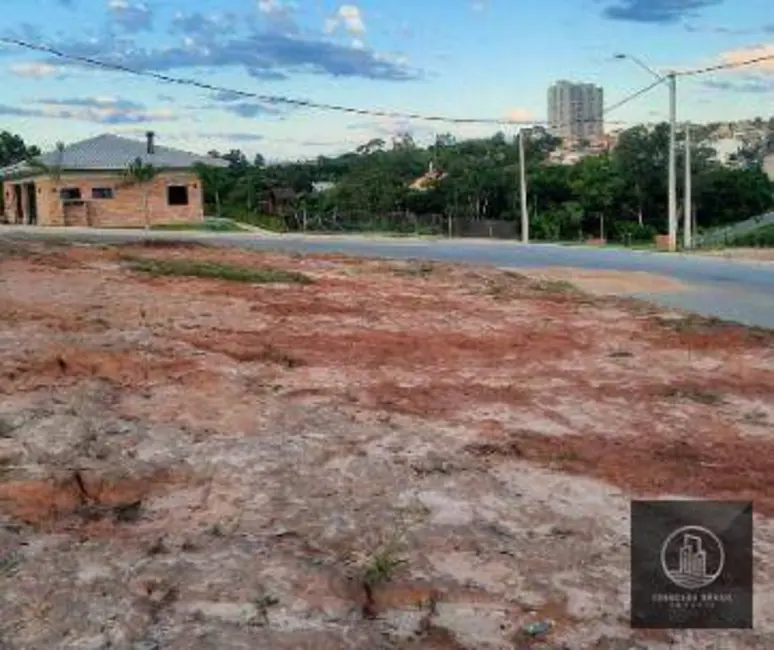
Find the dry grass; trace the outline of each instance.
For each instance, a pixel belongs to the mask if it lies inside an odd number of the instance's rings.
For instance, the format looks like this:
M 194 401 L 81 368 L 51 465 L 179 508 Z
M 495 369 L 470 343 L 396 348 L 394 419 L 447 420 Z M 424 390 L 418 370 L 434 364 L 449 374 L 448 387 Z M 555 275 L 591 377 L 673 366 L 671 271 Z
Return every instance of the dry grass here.
M 181 277 L 192 277 L 223 280 L 234 282 L 261 284 L 268 283 L 292 283 L 309 284 L 313 281 L 304 274 L 269 268 L 254 268 L 196 260 L 174 259 L 153 259 L 145 257 L 128 257 L 124 258 L 131 271 L 146 273 L 155 277 L 174 276 Z

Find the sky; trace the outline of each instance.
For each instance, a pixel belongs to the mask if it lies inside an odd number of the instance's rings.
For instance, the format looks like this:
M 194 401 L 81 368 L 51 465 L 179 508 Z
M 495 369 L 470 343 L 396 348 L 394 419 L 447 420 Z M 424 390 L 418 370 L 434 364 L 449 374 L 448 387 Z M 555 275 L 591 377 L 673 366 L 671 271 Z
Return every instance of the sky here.
M 460 138 L 487 136 L 501 129 L 510 135 L 519 128 L 506 120 L 545 122 L 547 86 L 559 79 L 600 84 L 608 107 L 652 82 L 649 72 L 618 53 L 634 57 L 656 71 L 685 70 L 774 53 L 774 3 L 770 0 L 491 0 L 355 0 L 351 3 L 329 0 L 98 0 L 4 0 L 0 36 L 146 72 L 193 80 L 222 89 L 214 91 L 88 66 L 14 45 L 0 44 L 0 128 L 22 135 L 27 142 L 49 150 L 57 141 L 72 142 L 108 132 L 138 138 L 153 129 L 158 143 L 195 152 L 241 150 L 273 160 L 309 159 L 350 150 L 374 138 L 386 139 L 407 131 L 423 144 L 443 132 Z M 761 65 L 678 79 L 678 119 L 702 122 L 774 116 L 774 58 Z M 660 86 L 606 116 L 608 129 L 667 119 L 667 88 Z M 450 124 L 312 109 L 270 101 L 276 96 L 361 109 L 492 120 L 487 124 Z

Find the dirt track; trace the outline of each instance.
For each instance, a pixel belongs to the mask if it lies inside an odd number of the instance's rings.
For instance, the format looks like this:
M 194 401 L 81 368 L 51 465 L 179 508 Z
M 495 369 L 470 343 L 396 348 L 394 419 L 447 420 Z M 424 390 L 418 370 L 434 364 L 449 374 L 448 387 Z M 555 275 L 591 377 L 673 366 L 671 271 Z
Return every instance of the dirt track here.
M 0 648 L 249 648 L 423 648 L 547 648 L 712 647 L 723 638 L 728 648 L 774 647 L 774 528 L 774 335 L 672 315 L 629 301 L 583 295 L 556 281 L 531 282 L 520 275 L 463 267 L 171 247 L 64 247 L 14 243 L 0 248 Z M 756 525 L 756 629 L 754 633 L 633 632 L 627 628 L 629 499 L 634 494 L 754 499 L 762 519 Z M 313 284 L 240 284 L 210 279 L 150 277 L 126 269 L 123 255 L 220 262 L 302 271 Z M 528 622 L 550 619 L 554 625 L 544 640 L 524 640 L 520 632 Z M 376 567 L 381 578 L 363 587 Z

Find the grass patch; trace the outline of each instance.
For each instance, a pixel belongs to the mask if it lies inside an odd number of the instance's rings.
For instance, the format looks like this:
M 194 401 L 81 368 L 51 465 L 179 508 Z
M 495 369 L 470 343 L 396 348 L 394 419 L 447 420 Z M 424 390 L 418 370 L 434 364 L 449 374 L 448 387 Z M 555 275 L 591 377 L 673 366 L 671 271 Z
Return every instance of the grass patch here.
M 664 397 L 682 400 L 686 400 L 705 405 L 721 405 L 724 401 L 722 396 L 716 392 L 698 389 L 689 388 L 669 387 L 664 392 Z
M 720 336 L 725 332 L 737 330 L 743 330 L 748 341 L 761 344 L 774 344 L 774 329 L 760 326 L 752 326 L 715 317 L 711 317 L 694 314 L 687 314 L 679 318 L 671 318 L 660 316 L 655 316 L 654 321 L 661 326 L 682 334 L 716 334 Z
M 540 292 L 557 293 L 579 293 L 578 289 L 575 285 L 568 281 L 562 280 L 534 280 L 530 283 L 532 288 Z
M 436 269 L 436 265 L 431 262 L 413 262 L 405 266 L 401 266 L 394 268 L 395 275 L 426 278 L 431 275 Z
M 198 222 L 190 222 L 163 224 L 155 225 L 150 229 L 160 231 L 195 231 L 218 232 L 243 232 L 247 230 L 231 220 L 225 219 L 205 219 L 204 221 Z
M 263 268 L 254 268 L 204 261 L 177 259 L 159 259 L 130 257 L 125 259 L 130 269 L 134 271 L 148 274 L 155 277 L 167 276 L 190 277 L 217 279 L 235 282 L 260 284 L 273 283 L 284 283 L 311 284 L 314 280 L 301 273 L 279 269 Z
M 406 560 L 397 556 L 392 548 L 386 548 L 379 551 L 373 556 L 370 559 L 364 567 L 362 577 L 363 583 L 372 589 L 391 581 L 399 568 L 406 563 Z

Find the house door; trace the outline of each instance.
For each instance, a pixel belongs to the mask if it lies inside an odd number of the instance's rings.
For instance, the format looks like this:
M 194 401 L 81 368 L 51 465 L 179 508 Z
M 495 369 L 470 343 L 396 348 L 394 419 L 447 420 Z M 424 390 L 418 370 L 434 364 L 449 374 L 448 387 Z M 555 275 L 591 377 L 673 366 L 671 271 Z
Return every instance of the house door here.
M 22 191 L 22 187 L 18 184 L 13 185 L 15 206 L 15 224 L 22 224 L 24 221 L 23 208 Z
M 37 224 L 37 215 L 36 192 L 35 183 L 25 183 L 25 189 L 27 193 L 28 203 L 28 223 L 32 225 Z

